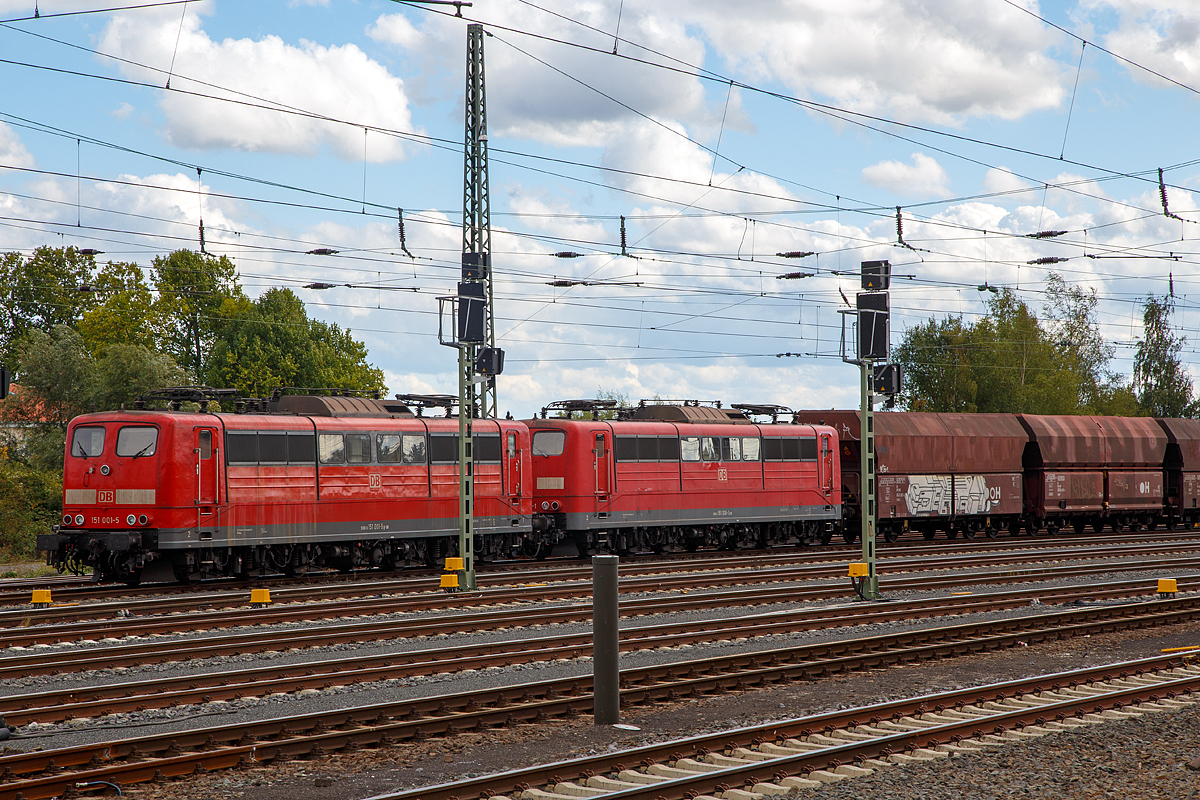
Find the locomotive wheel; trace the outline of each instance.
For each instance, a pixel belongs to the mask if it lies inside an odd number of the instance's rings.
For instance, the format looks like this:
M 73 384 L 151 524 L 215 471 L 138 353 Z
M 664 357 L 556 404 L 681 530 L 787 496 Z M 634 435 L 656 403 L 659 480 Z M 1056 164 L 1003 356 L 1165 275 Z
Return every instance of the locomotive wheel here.
M 827 545 L 831 542 L 833 535 L 833 531 L 831 527 L 830 529 L 826 530 L 821 534 L 820 541 L 822 545 Z

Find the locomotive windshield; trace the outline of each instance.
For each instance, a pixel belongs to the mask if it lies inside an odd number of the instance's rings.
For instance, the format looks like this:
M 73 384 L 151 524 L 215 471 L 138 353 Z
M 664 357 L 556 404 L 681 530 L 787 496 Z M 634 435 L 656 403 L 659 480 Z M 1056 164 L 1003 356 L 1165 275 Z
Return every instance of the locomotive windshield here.
M 103 427 L 88 427 L 76 427 L 72 440 L 71 451 L 72 456 L 86 458 L 101 456 L 103 451 L 105 432 Z
M 150 426 L 130 426 L 119 429 L 115 453 L 119 457 L 130 457 L 134 458 L 151 455 L 155 453 L 158 435 L 158 429 Z
M 558 456 L 563 454 L 565 442 L 565 431 L 538 431 L 533 434 L 532 443 L 532 453 L 536 456 Z

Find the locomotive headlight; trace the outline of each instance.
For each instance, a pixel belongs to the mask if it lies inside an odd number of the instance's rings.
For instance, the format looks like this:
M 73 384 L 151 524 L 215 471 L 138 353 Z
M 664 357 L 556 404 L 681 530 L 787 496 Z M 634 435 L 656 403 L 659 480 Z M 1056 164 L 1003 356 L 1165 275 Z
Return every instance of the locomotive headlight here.
M 84 516 L 81 514 L 77 514 L 74 518 L 74 523 L 78 526 L 82 526 L 85 520 Z
M 63 518 L 63 525 L 71 525 L 73 517 L 69 514 L 65 514 Z
M 549 501 L 542 501 L 541 506 L 542 510 L 545 511 L 549 510 L 550 506 L 550 505 Z
M 126 521 L 129 526 L 133 526 L 137 520 L 136 516 L 133 514 L 129 514 Z
M 138 517 L 138 523 L 143 526 L 148 524 L 148 515 L 143 514 Z
M 555 501 L 551 503 L 551 507 L 554 511 L 558 511 L 560 507 L 559 502 Z

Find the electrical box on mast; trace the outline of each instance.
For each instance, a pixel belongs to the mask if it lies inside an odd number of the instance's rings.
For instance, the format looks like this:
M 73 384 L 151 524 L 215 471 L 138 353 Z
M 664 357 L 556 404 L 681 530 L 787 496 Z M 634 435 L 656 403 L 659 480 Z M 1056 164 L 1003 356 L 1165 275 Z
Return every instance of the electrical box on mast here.
M 890 262 L 886 260 L 870 261 L 861 262 L 861 273 L 862 289 L 868 291 L 887 291 L 890 286 Z
M 504 350 L 500 348 L 485 347 L 480 350 L 476 358 L 474 367 L 477 374 L 488 376 L 495 376 L 502 373 L 504 366 Z
M 869 292 L 857 294 L 857 357 L 860 361 L 873 360 L 882 361 L 888 359 L 889 343 L 889 294 Z
M 902 372 L 899 364 L 876 364 L 873 368 L 873 391 L 878 394 L 892 396 L 899 394 L 902 390 Z

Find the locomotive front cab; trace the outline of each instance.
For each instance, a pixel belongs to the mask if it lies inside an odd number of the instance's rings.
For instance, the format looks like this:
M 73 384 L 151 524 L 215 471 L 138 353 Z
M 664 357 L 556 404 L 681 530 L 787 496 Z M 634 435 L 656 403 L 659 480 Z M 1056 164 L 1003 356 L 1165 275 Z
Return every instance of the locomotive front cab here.
M 148 411 L 81 415 L 68 427 L 63 479 L 64 486 L 62 522 L 54 534 L 38 536 L 38 548 L 47 552 L 47 564 L 80 575 L 90 568 L 98 579 L 137 583 L 146 564 L 154 558 L 160 527 L 168 523 L 169 510 L 164 509 L 164 489 L 174 475 L 169 454 L 174 427 L 166 416 Z

